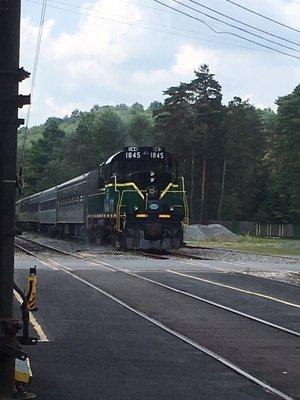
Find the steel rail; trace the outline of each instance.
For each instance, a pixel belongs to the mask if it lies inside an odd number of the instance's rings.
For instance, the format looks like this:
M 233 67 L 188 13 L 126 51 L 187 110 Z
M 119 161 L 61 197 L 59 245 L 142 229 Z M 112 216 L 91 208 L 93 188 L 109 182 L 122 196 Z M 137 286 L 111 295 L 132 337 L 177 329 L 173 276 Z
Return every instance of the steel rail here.
M 110 270 L 116 271 L 136 278 L 150 283 L 161 287 L 168 290 L 176 293 L 193 299 L 213 306 L 242 317 L 259 323 L 281 331 L 292 335 L 300 338 L 300 332 L 295 331 L 280 325 L 265 320 L 243 312 L 213 301 L 203 298 L 162 283 L 140 275 L 125 269 L 113 266 L 110 264 L 95 260 L 90 260 L 85 257 L 67 252 L 63 250 L 57 249 L 54 247 L 39 243 L 26 238 L 25 240 L 60 253 L 80 259 L 86 262 L 101 266 Z M 35 254 L 25 249 L 26 253 L 35 257 Z M 44 258 L 44 261 L 47 261 L 51 263 L 51 259 Z M 59 267 L 59 263 L 55 263 Z M 42 258 L 38 256 L 40 259 Z M 265 299 L 269 300 L 268 298 Z
M 145 313 L 138 310 L 117 297 L 107 292 L 71 271 L 60 265 L 59 269 L 68 275 L 71 276 L 82 283 L 98 292 L 127 309 L 128 310 L 139 316 L 168 333 L 214 359 L 220 363 L 226 366 L 240 375 L 264 389 L 285 400 L 295 400 L 287 394 L 254 376 L 215 352 L 201 345 L 184 335 Z M 35 257 L 34 253 L 25 249 L 26 253 Z M 40 245 L 43 247 L 49 247 L 46 245 Z M 63 251 L 64 254 L 68 253 Z M 120 272 L 126 272 L 121 270 Z M 40 244 L 35 242 L 33 243 Z

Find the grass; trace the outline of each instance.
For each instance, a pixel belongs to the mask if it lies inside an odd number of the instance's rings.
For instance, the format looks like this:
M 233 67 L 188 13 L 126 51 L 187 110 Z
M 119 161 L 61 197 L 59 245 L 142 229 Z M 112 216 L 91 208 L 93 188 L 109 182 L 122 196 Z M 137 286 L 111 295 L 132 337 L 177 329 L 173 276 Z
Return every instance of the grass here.
M 226 242 L 206 241 L 188 242 L 189 245 L 194 245 L 213 248 L 226 248 L 235 250 L 246 251 L 256 253 L 260 253 L 268 255 L 300 256 L 300 240 L 293 239 L 271 238 L 262 238 L 246 236 L 238 236 L 239 242 L 236 243 Z

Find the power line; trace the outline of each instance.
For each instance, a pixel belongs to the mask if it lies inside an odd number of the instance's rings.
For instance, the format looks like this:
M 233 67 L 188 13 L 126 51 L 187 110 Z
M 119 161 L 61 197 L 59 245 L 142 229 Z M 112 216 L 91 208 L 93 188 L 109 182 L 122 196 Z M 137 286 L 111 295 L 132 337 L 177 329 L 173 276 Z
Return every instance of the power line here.
M 222 16 L 239 23 L 245 26 L 249 27 L 258 31 L 266 34 L 270 36 L 275 37 L 282 40 L 298 46 L 300 46 L 300 44 L 290 40 L 283 37 L 269 32 L 254 26 L 230 16 L 202 4 L 197 1 L 193 0 L 187 0 L 199 6 L 209 10 L 217 14 Z M 228 1 L 239 6 L 239 5 L 230 0 L 225 0 Z M 287 46 L 288 49 L 293 50 L 295 49 L 288 47 Z M 241 8 L 245 8 L 246 7 L 240 6 Z M 273 43 L 278 44 L 277 42 L 273 42 Z
M 164 30 L 160 29 L 155 29 L 150 27 L 137 24 L 131 22 L 119 21 L 114 19 L 98 16 L 100 15 L 93 15 L 92 12 L 95 12 L 103 14 L 104 13 L 98 10 L 88 9 L 89 13 L 82 12 L 73 10 L 66 8 L 50 5 L 48 0 L 48 8 L 56 9 L 62 11 L 66 11 L 70 13 L 82 15 L 91 17 L 114 23 L 123 24 L 148 30 L 152 31 L 165 33 L 170 35 L 189 38 L 213 43 L 226 45 L 250 50 L 256 50 L 252 47 L 247 47 L 225 41 L 219 41 L 201 38 L 196 36 L 177 34 L 177 33 Z M 194 31 L 176 27 L 169 26 L 162 24 L 146 21 L 136 20 L 136 21 L 148 24 L 164 27 L 177 31 L 192 33 L 198 35 L 202 35 L 211 37 L 212 35 L 201 32 Z M 37 1 L 33 0 L 25 0 L 28 2 L 40 5 L 41 3 Z M 80 8 L 82 7 L 72 5 L 72 7 Z M 119 17 L 128 19 L 128 17 L 120 16 Z M 57 0 L 55 3 L 59 3 Z
M 145 8 L 161 12 L 171 14 L 173 14 L 173 12 L 159 8 L 154 7 L 143 4 L 138 3 L 129 1 L 123 0 L 123 2 L 129 4 L 137 6 L 143 8 Z
M 256 11 L 250 9 L 246 7 L 231 0 L 225 0 L 228 2 L 249 12 L 259 16 L 263 18 L 273 22 L 286 28 L 290 29 L 299 33 L 300 31 L 297 29 L 283 23 L 279 21 L 273 19 Z M 284 0 L 286 1 L 294 3 L 300 3 L 299 1 L 291 0 Z
M 22 174 L 22 170 L 24 158 L 25 147 L 28 130 L 32 106 L 33 97 L 35 88 L 37 74 L 39 61 L 43 31 L 44 27 L 46 10 L 47 6 L 47 0 L 43 0 L 40 19 L 38 36 L 37 41 L 33 68 L 30 93 L 31 95 L 31 103 L 29 104 L 25 121 L 25 129 L 24 136 L 21 153 L 20 168 L 20 177 Z
M 249 42 L 276 52 L 296 59 L 300 60 L 300 58 L 299 57 L 292 54 L 287 53 L 280 50 L 264 44 L 257 42 L 253 40 L 237 34 L 232 32 L 220 31 L 218 31 L 212 27 L 205 21 L 197 17 L 171 6 L 164 3 L 159 0 L 152 0 L 168 8 L 172 9 L 181 14 L 198 21 L 204 24 L 210 29 L 214 32 L 218 34 L 229 34 L 237 37 Z M 177 1 L 176 2 L 178 3 L 183 5 L 183 4 Z M 211 17 L 215 20 L 217 18 Z
M 176 0 L 171 0 L 174 2 L 194 11 L 200 14 L 204 15 L 209 18 L 222 23 L 229 26 L 246 33 L 266 41 L 284 48 L 298 52 L 300 50 L 298 50 L 277 42 L 270 39 L 268 39 L 262 36 L 237 26 L 227 22 L 203 12 L 180 1 Z M 195 1 L 193 0 L 188 0 L 191 1 L 195 3 Z M 230 33 L 231 35 L 230 31 L 225 33 Z
M 146 5 L 133 2 L 129 1 L 123 0 L 123 4 L 124 3 L 137 6 L 161 12 L 170 13 L 168 14 L 173 14 L 173 12 L 159 8 L 154 7 Z M 66 2 L 51 0 L 49 0 L 49 2 L 58 4 L 65 5 L 71 7 L 77 8 L 85 10 L 93 10 L 93 9 L 80 6 Z M 97 11 L 101 12 L 98 10 L 97 10 Z
M 165 33 L 181 37 L 185 37 L 199 40 L 200 38 L 194 36 L 182 35 L 175 34 L 175 33 L 159 29 L 155 29 L 148 27 L 140 25 L 112 19 L 103 17 L 95 16 L 89 13 L 96 13 L 113 15 L 122 18 L 129 19 L 129 17 L 108 13 L 104 13 L 103 11 L 84 7 L 77 6 L 69 3 L 58 1 L 52 0 L 48 0 L 48 7 L 77 14 L 89 16 L 111 22 L 137 27 L 144 29 Z M 138 20 L 134 20 L 130 19 L 131 21 L 135 21 L 147 24 L 158 26 L 177 31 L 181 31 L 191 33 L 198 35 L 202 35 L 211 36 L 202 32 L 199 32 L 185 29 L 152 22 L 148 21 Z M 229 46 L 242 48 L 246 49 L 255 50 L 251 47 L 247 47 L 238 45 L 232 43 L 215 41 L 201 38 L 202 41 L 207 41 L 207 42 L 224 44 Z M 61 4 L 70 7 L 86 11 L 88 11 L 89 14 L 60 7 L 49 5 L 49 2 L 57 4 Z M 246 39 L 230 32 L 219 32 L 222 33 L 228 33 L 238 38 Z M 31 0 L 26 0 L 26 1 L 37 4 L 41 4 L 37 1 Z M 208 25 L 206 22 L 202 21 L 204 23 L 211 29 L 211 25 Z M 256 44 L 256 42 L 248 40 L 251 43 Z M 126 2 L 128 3 L 136 5 L 136 3 Z M 215 33 L 218 31 L 212 29 Z
M 128 19 L 132 22 L 138 22 L 165 27 L 171 29 L 188 32 L 197 34 L 211 36 L 209 35 L 201 32 L 197 32 L 177 27 L 172 27 L 164 24 L 156 23 L 139 19 L 133 19 L 130 17 L 125 16 L 106 12 L 100 11 L 102 10 L 92 8 L 84 7 L 65 2 L 53 0 L 48 0 L 48 7 L 54 8 L 67 11 L 71 11 L 71 10 L 63 8 L 61 8 L 49 5 L 49 3 L 52 3 L 61 5 L 77 9 L 91 13 L 95 13 L 105 15 L 110 15 L 115 17 L 124 19 Z M 36 1 L 30 0 L 26 0 L 26 1 L 38 4 L 42 4 L 41 3 Z M 136 5 L 138 5 L 137 3 L 133 3 L 131 2 L 125 1 L 125 3 Z M 78 14 L 86 15 L 90 15 L 91 14 L 86 14 L 77 12 L 79 13 Z M 162 9 L 160 9 L 151 7 L 151 9 L 160 10 Z

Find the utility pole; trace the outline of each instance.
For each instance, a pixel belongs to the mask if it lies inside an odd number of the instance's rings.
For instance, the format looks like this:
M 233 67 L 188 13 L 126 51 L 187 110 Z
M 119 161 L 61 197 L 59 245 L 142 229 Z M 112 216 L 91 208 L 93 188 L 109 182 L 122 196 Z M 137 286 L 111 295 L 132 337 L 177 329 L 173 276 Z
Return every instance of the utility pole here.
M 207 124 L 204 129 L 203 151 L 203 168 L 202 173 L 201 194 L 201 204 L 200 221 L 201 225 L 206 224 L 206 219 L 207 197 L 207 185 L 208 155 L 208 129 Z
M 21 0 L 0 0 L 0 400 L 13 398 L 14 388 L 15 362 L 15 352 L 17 348 L 16 333 L 20 328 L 19 322 L 13 319 L 13 294 L 14 272 L 14 246 L 15 224 L 16 166 L 17 130 L 22 121 L 18 119 L 18 108 L 29 103 L 29 96 L 18 96 L 19 83 L 30 75 L 23 70 L 19 68 L 20 24 Z

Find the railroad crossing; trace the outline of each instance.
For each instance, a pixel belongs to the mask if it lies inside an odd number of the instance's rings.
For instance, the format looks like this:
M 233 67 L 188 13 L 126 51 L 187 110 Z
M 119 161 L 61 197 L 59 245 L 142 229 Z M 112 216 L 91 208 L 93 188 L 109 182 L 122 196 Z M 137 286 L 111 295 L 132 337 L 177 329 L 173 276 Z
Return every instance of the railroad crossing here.
M 171 256 L 160 259 L 133 254 L 124 254 L 110 250 L 105 251 L 82 249 L 73 244 L 69 250 L 61 246 L 61 241 L 52 241 L 48 248 L 46 238 L 30 239 L 17 239 L 16 278 L 20 285 L 25 284 L 26 272 L 23 266 L 37 265 L 39 280 L 39 312 L 31 327 L 40 337 L 39 347 L 31 349 L 34 378 L 31 387 L 42 399 L 62 398 L 67 399 L 94 398 L 129 399 L 133 398 L 220 399 L 298 399 L 300 393 L 297 378 L 299 367 L 299 329 L 300 309 L 299 288 L 294 285 L 254 276 L 248 271 L 272 271 L 272 263 L 229 263 L 210 260 L 197 260 Z M 289 274 L 300 271 L 297 262 L 288 261 L 279 268 Z M 50 391 L 45 383 L 50 380 L 53 384 Z M 278 269 L 278 263 L 273 264 L 273 270 Z

